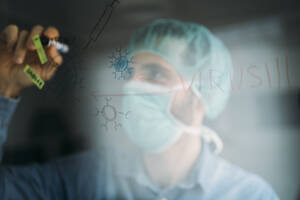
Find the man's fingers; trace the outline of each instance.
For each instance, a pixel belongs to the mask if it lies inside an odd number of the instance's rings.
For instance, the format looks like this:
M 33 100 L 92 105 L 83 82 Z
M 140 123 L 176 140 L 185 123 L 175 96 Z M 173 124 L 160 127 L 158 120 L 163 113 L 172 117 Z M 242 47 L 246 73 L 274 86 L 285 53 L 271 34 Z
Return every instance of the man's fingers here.
M 55 47 L 56 46 L 51 45 L 47 50 L 47 55 L 49 56 L 50 60 L 48 64 L 48 65 L 57 66 L 61 65 L 63 60 L 61 55 L 59 53 Z M 54 27 L 50 26 L 44 31 L 43 35 L 48 38 L 51 39 L 57 39 L 59 36 L 59 30 Z
M 59 37 L 60 35 L 58 29 L 54 28 L 56 27 L 49 26 L 44 32 L 43 34 L 50 39 L 54 39 Z
M 30 34 L 29 35 L 28 39 L 27 40 L 27 45 L 26 43 L 27 48 L 31 50 L 35 50 L 36 48 L 34 44 L 32 39 L 34 35 L 41 35 L 44 29 L 42 26 L 38 25 L 37 25 L 33 27 Z
M 27 49 L 26 46 L 27 37 L 29 33 L 27 30 L 22 30 L 20 33 L 19 37 L 14 53 L 14 61 L 18 64 L 19 64 L 23 63 L 24 59 L 25 58 Z
M 56 46 L 51 45 L 47 50 L 47 54 L 49 55 L 51 62 L 55 64 L 56 65 L 61 65 L 63 61 L 63 58 L 62 57 L 55 47 Z
M 18 38 L 18 27 L 15 25 L 8 25 L 3 31 L 0 35 L 0 39 L 6 43 L 6 46 L 9 51 L 12 51 L 15 44 Z
M 46 50 L 47 52 L 48 57 L 49 55 L 48 62 L 41 67 L 45 69 L 43 69 L 40 75 L 43 80 L 49 80 L 53 75 L 61 64 L 62 62 L 62 56 L 59 54 L 54 46 L 51 46 Z

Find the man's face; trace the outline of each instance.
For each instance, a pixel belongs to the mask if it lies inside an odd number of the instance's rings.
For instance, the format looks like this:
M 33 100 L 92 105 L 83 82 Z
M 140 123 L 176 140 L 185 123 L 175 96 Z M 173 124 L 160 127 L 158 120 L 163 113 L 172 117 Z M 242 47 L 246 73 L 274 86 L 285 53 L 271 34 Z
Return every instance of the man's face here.
M 169 63 L 161 57 L 157 55 L 150 53 L 138 53 L 133 58 L 133 62 L 132 66 L 135 73 L 131 80 L 145 82 L 163 86 L 165 87 L 174 88 L 180 86 L 181 90 L 174 90 L 174 97 L 171 103 L 171 113 L 178 119 L 185 124 L 189 126 L 199 127 L 201 125 L 205 111 L 203 103 L 186 84 L 184 79 L 178 71 Z

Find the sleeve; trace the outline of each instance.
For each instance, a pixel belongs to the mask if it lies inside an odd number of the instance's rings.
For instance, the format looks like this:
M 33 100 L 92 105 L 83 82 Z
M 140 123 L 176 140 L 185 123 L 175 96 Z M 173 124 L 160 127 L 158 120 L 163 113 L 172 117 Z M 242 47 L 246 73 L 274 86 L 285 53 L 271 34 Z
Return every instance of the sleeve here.
M 49 165 L 33 165 L 25 167 L 6 166 L 0 165 L 0 200 L 23 199 L 58 199 L 57 197 L 61 196 L 62 192 L 59 183 L 60 183 L 58 173 L 55 165 L 47 164 Z M 6 142 L 8 126 L 18 104 L 21 99 L 12 99 L 6 98 L 0 95 L 0 162 L 3 155 L 2 146 Z
M 40 199 L 48 200 L 53 199 L 63 199 L 64 193 L 61 183 L 59 175 L 55 165 L 51 164 L 43 165 L 37 165 L 24 166 L 20 167 L 12 166 L 0 166 L 0 200 L 9 200 L 16 199 L 20 200 L 27 199 L 33 200 Z
M 27 166 L 8 166 L 0 165 L 0 200 L 10 200 L 15 199 L 19 200 L 26 199 L 34 200 L 39 199 L 47 200 L 54 199 L 58 200 L 63 199 L 71 200 L 82 199 L 98 199 L 102 193 L 102 184 L 106 181 L 104 167 L 105 169 L 104 151 L 90 151 L 60 159 L 56 161 L 43 165 L 35 164 Z M 2 145 L 6 141 L 7 126 L 19 100 L 8 99 L 0 96 L 0 118 L 1 122 L 0 133 L 0 154 Z
M 7 131 L 8 125 L 15 110 L 20 100 L 21 99 L 9 99 L 4 97 L 0 95 L 0 163 L 1 161 L 3 152 L 2 151 L 2 146 L 5 142 L 7 137 Z
M 95 152 L 90 151 L 60 159 L 50 163 L 42 165 L 37 164 L 33 165 L 19 167 L 13 166 L 0 166 L 0 200 L 10 200 L 14 199 L 21 200 L 26 199 L 35 200 L 39 199 L 48 200 L 57 199 L 55 200 L 99 199 L 103 193 L 103 188 L 106 178 L 104 170 L 105 161 L 101 159 L 103 158 L 103 153 Z

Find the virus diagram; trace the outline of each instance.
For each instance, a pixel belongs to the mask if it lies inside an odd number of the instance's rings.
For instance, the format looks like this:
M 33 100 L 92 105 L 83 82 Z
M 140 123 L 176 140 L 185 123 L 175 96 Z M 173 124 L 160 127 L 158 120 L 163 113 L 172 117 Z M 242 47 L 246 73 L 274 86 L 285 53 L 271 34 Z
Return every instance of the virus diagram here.
M 103 126 L 107 131 L 108 129 L 108 123 L 113 123 L 115 131 L 116 130 L 120 127 L 122 127 L 121 123 L 118 122 L 118 117 L 123 116 L 121 117 L 125 117 L 125 119 L 128 119 L 128 114 L 129 116 L 130 111 L 128 111 L 125 113 L 118 111 L 110 102 L 112 99 L 112 97 L 106 97 L 106 104 L 103 106 L 102 106 L 101 110 L 97 108 L 97 111 L 96 116 L 100 115 L 104 120 L 105 122 L 100 126 Z
M 113 74 L 115 79 L 118 80 L 126 80 L 130 78 L 132 76 L 134 68 L 129 65 L 133 63 L 131 58 L 130 61 L 128 57 L 129 53 L 127 49 L 126 48 L 123 52 L 121 46 L 120 48 L 117 48 L 115 52 L 113 52 L 111 56 L 109 56 L 110 61 L 111 65 L 110 68 L 114 67 L 114 71 Z

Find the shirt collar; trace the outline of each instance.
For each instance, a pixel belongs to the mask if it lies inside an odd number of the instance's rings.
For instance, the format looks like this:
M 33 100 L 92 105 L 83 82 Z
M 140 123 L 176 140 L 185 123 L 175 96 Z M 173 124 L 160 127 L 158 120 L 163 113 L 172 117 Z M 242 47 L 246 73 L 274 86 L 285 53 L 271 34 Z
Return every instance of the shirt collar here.
M 203 139 L 201 140 L 202 146 L 201 153 L 200 153 L 194 166 L 187 178 L 183 180 L 180 184 L 182 186 L 187 188 L 191 188 L 198 184 L 202 187 L 204 191 L 207 191 L 210 186 L 212 185 L 213 177 L 217 167 L 217 160 L 215 154 L 213 154 L 209 144 Z
M 209 144 L 203 138 L 201 141 L 202 146 L 201 152 L 198 157 L 192 169 L 189 174 L 186 178 L 175 185 L 174 187 L 179 187 L 189 189 L 193 187 L 198 184 L 202 187 L 203 191 L 207 191 L 210 186 L 212 185 L 213 177 L 217 167 L 217 158 L 212 152 Z M 159 191 L 159 188 L 152 183 L 147 175 L 143 165 L 140 152 L 137 152 L 133 158 L 127 160 L 128 163 L 124 164 L 118 164 L 118 168 L 121 168 L 116 172 L 121 176 L 127 178 L 133 179 L 138 183 L 154 190 Z

